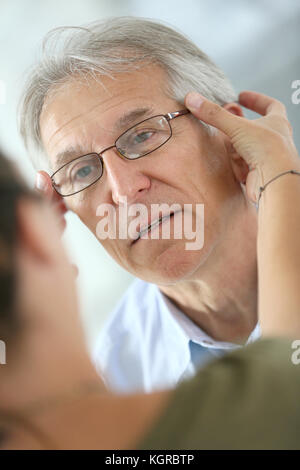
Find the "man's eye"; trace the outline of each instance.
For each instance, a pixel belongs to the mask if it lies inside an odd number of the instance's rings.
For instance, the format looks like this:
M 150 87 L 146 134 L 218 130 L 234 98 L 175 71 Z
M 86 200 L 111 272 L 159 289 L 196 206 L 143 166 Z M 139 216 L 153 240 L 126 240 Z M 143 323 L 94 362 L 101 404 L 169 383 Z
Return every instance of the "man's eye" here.
M 86 179 L 92 175 L 92 173 L 96 171 L 96 167 L 94 165 L 90 164 L 86 164 L 86 165 L 79 167 L 79 169 L 77 165 L 73 167 L 70 173 L 72 180 L 75 181 Z
M 134 136 L 133 137 L 133 143 L 135 144 L 139 144 L 143 143 L 148 140 L 153 136 L 154 132 L 155 131 L 144 131 L 139 133 Z
M 92 169 L 91 166 L 85 166 L 76 171 L 75 176 L 76 177 L 83 178 L 87 176 L 91 173 Z

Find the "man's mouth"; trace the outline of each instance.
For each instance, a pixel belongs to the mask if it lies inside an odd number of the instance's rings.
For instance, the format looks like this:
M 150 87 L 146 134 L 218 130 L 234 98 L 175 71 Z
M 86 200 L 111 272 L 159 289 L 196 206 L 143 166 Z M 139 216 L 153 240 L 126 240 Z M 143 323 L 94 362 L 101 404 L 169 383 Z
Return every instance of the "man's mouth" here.
M 174 212 L 171 212 L 171 213 L 156 219 L 144 228 L 140 230 L 137 237 L 133 242 L 132 244 L 136 243 L 143 235 L 149 232 L 161 224 L 164 220 L 169 219 L 174 215 Z

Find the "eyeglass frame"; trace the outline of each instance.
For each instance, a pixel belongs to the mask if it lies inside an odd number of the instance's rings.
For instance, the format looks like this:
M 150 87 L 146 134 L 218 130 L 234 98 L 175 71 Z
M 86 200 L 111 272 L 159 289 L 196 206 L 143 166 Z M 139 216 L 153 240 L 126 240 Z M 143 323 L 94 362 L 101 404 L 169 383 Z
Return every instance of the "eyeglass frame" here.
M 102 155 L 105 152 L 114 148 L 115 148 L 122 157 L 128 160 L 136 160 L 144 157 L 155 151 L 167 143 L 171 138 L 173 134 L 171 125 L 170 121 L 178 117 L 189 114 L 191 112 L 187 109 L 171 112 L 164 115 L 162 114 L 155 115 L 141 121 L 133 125 L 117 137 L 113 145 L 108 147 L 104 149 L 99 152 L 90 152 L 75 158 L 64 164 L 53 173 L 50 177 L 52 182 L 52 186 L 55 191 L 62 197 L 68 197 L 77 194 L 82 191 L 83 191 L 91 186 L 101 179 L 103 175 L 104 165 L 104 161 Z M 120 152 L 115 143 L 126 133 L 140 124 L 156 117 L 163 117 L 167 120 L 170 130 L 170 135 L 167 140 L 154 149 L 140 156 L 135 158 L 131 158 L 127 157 Z M 74 161 L 81 158 L 88 156 L 89 155 L 97 155 L 102 165 L 102 172 L 100 176 L 92 183 L 80 190 L 73 193 L 67 195 L 63 195 L 57 190 L 55 186 L 54 177 L 60 170 Z

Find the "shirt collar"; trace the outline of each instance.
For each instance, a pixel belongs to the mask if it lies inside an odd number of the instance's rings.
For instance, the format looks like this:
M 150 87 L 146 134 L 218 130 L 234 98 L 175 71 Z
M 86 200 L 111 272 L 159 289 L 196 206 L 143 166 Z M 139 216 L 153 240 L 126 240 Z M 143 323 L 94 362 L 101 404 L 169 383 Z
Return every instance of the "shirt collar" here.
M 187 344 L 190 340 L 205 347 L 221 349 L 236 349 L 243 346 L 238 344 L 229 342 L 219 341 L 214 339 L 209 335 L 205 332 L 197 325 L 186 315 L 182 311 L 176 307 L 172 301 L 160 291 L 158 287 L 157 288 L 159 293 L 160 299 L 171 315 L 179 326 L 180 326 L 185 338 Z M 245 344 L 246 345 L 252 343 L 260 337 L 260 328 L 258 322 L 254 329 L 249 336 Z

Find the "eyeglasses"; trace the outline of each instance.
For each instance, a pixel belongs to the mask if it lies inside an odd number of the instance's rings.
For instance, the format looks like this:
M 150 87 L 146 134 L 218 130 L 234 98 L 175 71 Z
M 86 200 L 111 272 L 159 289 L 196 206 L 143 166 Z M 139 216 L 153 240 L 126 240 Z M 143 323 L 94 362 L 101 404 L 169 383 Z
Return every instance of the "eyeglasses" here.
M 51 175 L 53 188 L 63 197 L 74 195 L 86 189 L 98 181 L 103 176 L 104 163 L 102 155 L 110 149 L 115 148 L 120 155 L 129 160 L 135 160 L 150 154 L 166 143 L 172 136 L 172 130 L 170 121 L 176 118 L 190 113 L 190 110 L 182 110 L 162 115 L 157 115 L 142 121 L 129 128 L 116 139 L 115 144 L 103 150 L 99 153 L 90 153 L 76 158 L 62 166 Z

